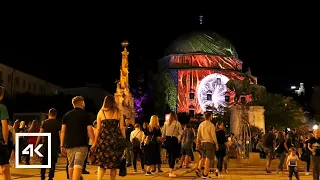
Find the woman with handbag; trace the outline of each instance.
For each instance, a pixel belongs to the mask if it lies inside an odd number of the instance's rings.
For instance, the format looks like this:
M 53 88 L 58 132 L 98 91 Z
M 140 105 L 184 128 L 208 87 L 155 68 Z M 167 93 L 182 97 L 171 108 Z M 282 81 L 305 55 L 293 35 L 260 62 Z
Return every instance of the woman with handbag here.
M 160 148 L 161 142 L 160 144 L 161 136 L 161 131 L 159 127 L 159 123 L 158 116 L 154 115 L 152 116 L 151 117 L 150 122 L 148 128 L 145 132 L 145 135 L 143 139 L 143 143 L 142 146 L 144 147 L 145 159 L 145 163 L 147 166 L 146 172 L 146 176 L 148 176 L 153 175 L 152 170 L 152 166 L 154 166 L 160 164 L 161 164 L 160 150 L 159 146 Z
M 125 129 L 123 115 L 120 111 L 116 104 L 113 96 L 106 96 L 103 103 L 102 107 L 97 116 L 97 127 L 95 136 L 95 140 L 91 148 L 92 154 L 92 164 L 99 166 L 98 171 L 98 180 L 102 180 L 105 173 L 106 169 L 110 169 L 110 176 L 111 180 L 115 180 L 117 173 L 117 169 L 123 161 L 123 157 L 124 151 L 126 147 L 124 145 L 126 141 L 125 138 Z
M 283 173 L 283 167 L 286 156 L 286 152 L 290 151 L 289 150 L 288 146 L 287 148 L 287 143 L 285 139 L 285 136 L 283 131 L 281 131 L 277 134 L 276 141 L 276 145 L 275 152 L 279 155 L 279 159 L 280 161 L 278 167 L 276 171 L 278 174 L 279 170 Z
M 163 132 L 162 137 L 165 138 L 165 142 L 164 144 L 167 150 L 167 151 L 169 158 L 169 166 L 170 170 L 169 171 L 169 177 L 176 177 L 176 176 L 173 172 L 174 167 L 177 159 L 180 153 L 179 148 L 180 150 L 179 143 L 180 141 L 181 143 L 182 132 L 182 128 L 180 123 L 178 120 L 177 114 L 175 112 L 171 112 L 168 121 L 164 124 L 163 128 Z

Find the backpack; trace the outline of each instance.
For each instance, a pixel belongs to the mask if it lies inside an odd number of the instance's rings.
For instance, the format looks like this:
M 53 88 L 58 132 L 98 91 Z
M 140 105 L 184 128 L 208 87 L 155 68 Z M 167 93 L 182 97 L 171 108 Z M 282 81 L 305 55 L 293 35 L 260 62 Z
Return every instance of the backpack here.
M 139 148 L 141 143 L 140 144 L 140 140 L 137 138 L 137 134 L 138 136 L 141 132 L 141 129 L 132 140 L 132 147 L 135 148 Z

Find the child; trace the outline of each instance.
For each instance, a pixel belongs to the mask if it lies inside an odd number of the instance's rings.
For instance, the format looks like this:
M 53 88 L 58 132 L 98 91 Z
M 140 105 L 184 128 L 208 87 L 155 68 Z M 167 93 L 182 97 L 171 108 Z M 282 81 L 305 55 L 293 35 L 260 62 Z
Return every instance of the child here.
M 290 153 L 288 157 L 287 158 L 287 163 L 286 161 L 287 167 L 287 168 L 289 171 L 289 179 L 291 180 L 293 175 L 294 174 L 297 180 L 299 180 L 298 167 L 298 162 L 299 158 L 296 153 L 296 149 L 292 147 L 288 150 L 291 151 L 288 153 Z

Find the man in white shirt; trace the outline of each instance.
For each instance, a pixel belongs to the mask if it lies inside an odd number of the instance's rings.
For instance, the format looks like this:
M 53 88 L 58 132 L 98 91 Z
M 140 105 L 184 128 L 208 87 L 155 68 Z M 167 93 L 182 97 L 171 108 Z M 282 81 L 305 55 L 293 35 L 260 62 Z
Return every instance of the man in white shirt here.
M 132 131 L 130 135 L 130 141 L 132 144 L 133 157 L 133 161 L 134 173 L 138 173 L 136 165 L 137 163 L 137 157 L 139 156 L 140 158 L 142 171 L 144 172 L 144 156 L 143 152 L 141 148 L 141 143 L 144 138 L 145 134 L 144 133 L 141 129 L 139 124 L 135 124 L 135 130 Z
M 202 168 L 203 162 L 204 164 L 204 170 L 202 174 L 202 178 L 204 179 L 211 178 L 208 176 L 210 165 L 210 161 L 213 161 L 215 156 L 215 151 L 219 148 L 216 136 L 216 130 L 214 124 L 211 122 L 212 118 L 212 113 L 210 112 L 206 112 L 205 115 L 205 121 L 202 122 L 199 126 L 197 136 L 197 148 L 200 149 L 202 156 L 201 160 L 199 162 L 197 170 L 196 169 L 197 176 L 201 177 L 201 173 L 200 169 Z

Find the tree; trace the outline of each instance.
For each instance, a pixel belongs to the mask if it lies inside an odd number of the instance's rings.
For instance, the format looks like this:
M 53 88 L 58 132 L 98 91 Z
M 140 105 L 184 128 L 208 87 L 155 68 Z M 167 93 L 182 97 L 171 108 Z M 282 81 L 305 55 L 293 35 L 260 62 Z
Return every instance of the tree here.
M 301 125 L 304 118 L 304 114 L 302 108 L 302 106 L 300 105 L 291 98 L 289 97 L 285 97 L 281 95 L 277 94 L 272 94 L 270 92 L 267 96 L 267 100 L 265 106 L 264 105 L 265 111 L 265 117 L 266 127 L 274 126 L 277 129 L 284 129 L 288 127 L 297 127 Z
M 149 90 L 148 85 L 145 80 L 145 74 L 141 74 L 138 78 L 134 88 L 132 88 L 132 93 L 134 97 L 134 109 L 136 113 L 136 120 L 139 121 L 145 121 L 145 118 L 148 122 L 151 115 L 155 114 L 154 113 L 154 111 L 153 102 L 149 100 L 151 100 L 151 94 Z
M 176 109 L 177 101 L 177 88 L 174 82 L 174 80 L 172 76 L 169 72 L 160 72 L 162 73 L 155 74 L 153 80 L 153 91 L 154 97 L 155 107 L 157 111 L 157 114 L 165 114 Z
M 313 91 L 311 99 L 311 104 L 313 115 L 316 121 L 319 122 L 320 122 L 320 87 L 318 86 L 319 87 L 315 87 L 314 86 Z

